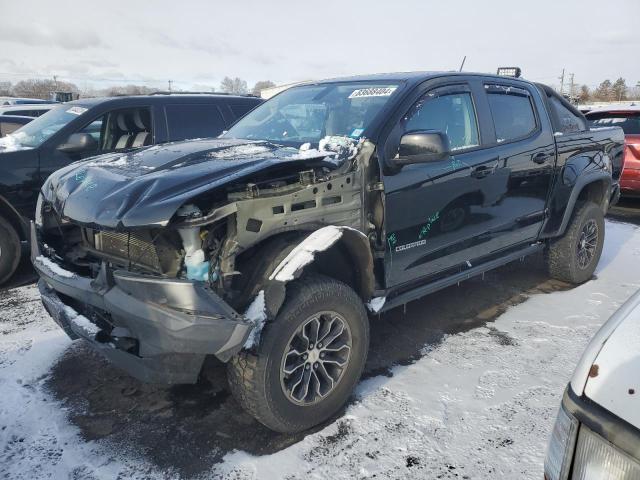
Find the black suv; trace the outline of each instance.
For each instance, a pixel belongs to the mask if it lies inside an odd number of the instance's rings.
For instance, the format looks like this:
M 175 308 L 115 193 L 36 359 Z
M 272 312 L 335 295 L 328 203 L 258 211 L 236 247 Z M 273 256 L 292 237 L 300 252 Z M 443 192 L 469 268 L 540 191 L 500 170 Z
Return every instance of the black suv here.
M 72 338 L 83 337 L 114 363 L 145 382 L 195 383 L 208 354 L 227 363 L 231 390 L 248 412 L 272 429 L 285 432 L 298 431 L 324 421 L 341 408 L 361 375 L 368 349 L 369 325 L 366 310 L 381 312 L 532 253 L 545 252 L 550 275 L 575 284 L 590 280 L 603 249 L 605 211 L 618 197 L 625 136 L 619 127 L 590 130 L 582 114 L 549 88 L 518 79 L 484 75 L 418 72 L 332 80 L 290 88 L 256 108 L 219 138 L 148 147 L 130 155 L 106 155 L 59 170 L 44 184 L 32 232 L 32 260 L 42 279 L 39 286 L 46 309 Z
M 219 94 L 161 94 L 145 96 L 84 99 L 55 106 L 48 112 L 12 134 L 0 140 L 0 284 L 6 281 L 16 269 L 20 259 L 21 243 L 26 244 L 28 237 L 28 219 L 32 219 L 38 193 L 43 182 L 54 171 L 75 161 L 103 153 L 123 151 L 159 143 L 204 137 L 215 137 L 263 100 L 250 96 L 234 96 Z

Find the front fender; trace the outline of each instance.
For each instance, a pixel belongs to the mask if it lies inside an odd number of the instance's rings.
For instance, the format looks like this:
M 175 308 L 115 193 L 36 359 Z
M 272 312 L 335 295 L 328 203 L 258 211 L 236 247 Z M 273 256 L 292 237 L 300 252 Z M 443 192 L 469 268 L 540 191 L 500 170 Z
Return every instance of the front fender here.
M 340 245 L 354 261 L 344 267 L 354 270 L 355 282 L 352 286 L 364 301 L 370 299 L 375 287 L 373 268 L 373 258 L 367 236 L 358 230 L 350 227 L 333 225 L 323 227 L 311 233 L 291 249 L 270 271 L 266 272 L 263 278 L 263 286 L 265 293 L 265 303 L 267 316 L 273 319 L 284 302 L 287 284 L 301 276 L 305 270 L 315 262 L 317 254 L 327 251 Z M 317 269 L 321 271 L 326 267 L 318 264 Z

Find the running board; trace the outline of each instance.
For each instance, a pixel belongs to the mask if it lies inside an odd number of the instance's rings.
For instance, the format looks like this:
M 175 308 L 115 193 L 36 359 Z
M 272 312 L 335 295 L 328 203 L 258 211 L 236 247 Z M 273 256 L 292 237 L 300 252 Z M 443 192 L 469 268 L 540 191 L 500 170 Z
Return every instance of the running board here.
M 466 280 L 516 260 L 536 253 L 544 249 L 544 243 L 537 243 L 509 254 L 503 257 L 492 260 L 442 279 L 422 285 L 391 298 L 386 301 L 379 313 L 389 310 L 396 307 L 418 299 L 426 295 Z

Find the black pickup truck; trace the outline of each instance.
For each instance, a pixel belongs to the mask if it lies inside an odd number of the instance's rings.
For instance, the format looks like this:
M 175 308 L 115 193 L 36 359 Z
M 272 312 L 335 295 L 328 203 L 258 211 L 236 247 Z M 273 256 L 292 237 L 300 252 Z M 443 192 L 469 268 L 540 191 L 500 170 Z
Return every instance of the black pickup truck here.
M 590 280 L 600 256 L 605 235 L 603 216 L 618 196 L 624 137 L 620 128 L 589 129 L 582 114 L 547 87 L 511 77 L 459 73 L 405 73 L 330 80 L 291 88 L 259 106 L 219 138 L 150 146 L 128 155 L 104 155 L 58 170 L 43 185 L 32 230 L 32 260 L 42 279 L 39 286 L 46 309 L 71 338 L 84 338 L 114 363 L 145 382 L 196 383 L 207 355 L 227 363 L 230 388 L 244 407 L 262 423 L 277 431 L 299 431 L 321 422 L 339 411 L 360 377 L 368 350 L 369 328 L 367 310 L 381 312 L 522 257 L 544 250 L 551 276 L 576 284 Z
M 27 246 L 29 233 L 28 225 L 33 216 L 39 191 L 45 179 L 56 170 L 75 161 L 107 152 L 122 152 L 158 143 L 202 137 L 215 137 L 250 110 L 263 101 L 258 97 L 217 94 L 173 94 L 160 92 L 152 95 L 84 99 L 67 103 L 46 105 L 50 110 L 21 128 L 0 139 L 0 285 L 12 276 L 21 258 L 21 244 Z

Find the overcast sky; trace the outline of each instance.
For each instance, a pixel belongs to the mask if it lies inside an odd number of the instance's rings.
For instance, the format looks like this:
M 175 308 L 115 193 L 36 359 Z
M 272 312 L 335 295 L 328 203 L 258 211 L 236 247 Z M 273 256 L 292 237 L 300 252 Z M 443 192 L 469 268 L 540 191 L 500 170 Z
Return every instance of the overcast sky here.
M 107 2 L 0 0 L 0 80 L 15 81 L 33 76 L 50 77 L 55 74 L 82 87 L 135 82 L 165 89 L 170 78 L 179 89 L 218 87 L 224 75 L 243 77 L 251 87 L 257 80 L 272 80 L 278 84 L 352 74 L 415 70 L 456 70 L 466 54 L 465 71 L 493 72 L 499 66 L 520 65 L 526 78 L 556 85 L 563 68 L 574 74 L 576 83 L 593 86 L 606 78 L 624 77 L 630 87 L 640 81 L 640 35 L 637 24 L 640 13 L 640 0 L 541 0 L 524 2 L 512 0 L 475 0 L 315 1 L 159 1 L 111 0 Z

